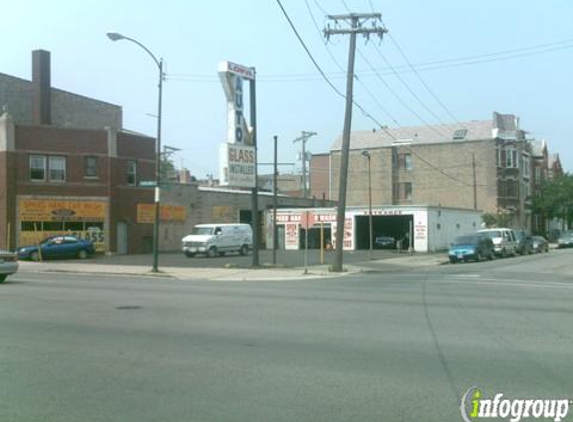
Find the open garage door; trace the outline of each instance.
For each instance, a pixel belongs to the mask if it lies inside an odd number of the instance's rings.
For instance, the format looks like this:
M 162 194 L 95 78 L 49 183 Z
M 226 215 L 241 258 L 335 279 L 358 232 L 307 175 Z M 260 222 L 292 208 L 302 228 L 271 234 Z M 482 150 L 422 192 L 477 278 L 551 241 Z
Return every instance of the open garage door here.
M 411 235 L 408 232 L 411 224 L 413 224 L 413 215 L 401 215 L 381 216 L 372 216 L 373 228 L 373 238 L 384 236 L 389 236 L 393 238 L 397 241 L 403 238 L 402 249 L 407 249 L 410 245 L 408 241 Z M 369 216 L 356 216 L 355 224 L 356 242 L 356 249 L 369 249 Z M 377 245 L 374 241 L 374 249 L 381 248 L 383 246 Z

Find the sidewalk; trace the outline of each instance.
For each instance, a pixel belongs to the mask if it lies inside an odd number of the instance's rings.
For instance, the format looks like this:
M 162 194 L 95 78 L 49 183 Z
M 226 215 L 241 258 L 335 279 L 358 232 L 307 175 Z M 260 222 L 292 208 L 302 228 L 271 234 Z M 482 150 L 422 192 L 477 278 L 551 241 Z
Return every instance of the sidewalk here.
M 299 280 L 323 278 L 340 277 L 350 274 L 375 271 L 385 268 L 395 268 L 399 266 L 413 267 L 434 266 L 444 263 L 448 259 L 442 254 L 418 254 L 412 255 L 404 254 L 391 258 L 343 265 L 345 272 L 339 273 L 329 271 L 329 265 L 317 265 L 309 266 L 306 275 L 303 267 L 263 266 L 259 268 L 206 268 L 171 266 L 160 266 L 160 273 L 152 273 L 149 265 L 123 265 L 100 263 L 90 263 L 90 260 L 82 261 L 49 261 L 41 262 L 19 261 L 20 267 L 20 272 L 49 273 L 81 273 L 86 274 L 163 277 L 181 280 L 241 281 L 272 280 Z

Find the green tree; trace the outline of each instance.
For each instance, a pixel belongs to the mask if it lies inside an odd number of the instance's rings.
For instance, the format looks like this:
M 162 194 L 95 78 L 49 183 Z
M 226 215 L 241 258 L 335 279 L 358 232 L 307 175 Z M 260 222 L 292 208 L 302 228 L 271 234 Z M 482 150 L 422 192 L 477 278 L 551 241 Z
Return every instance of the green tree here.
M 495 227 L 497 224 L 497 218 L 495 214 L 491 213 L 486 213 L 482 214 L 482 220 L 486 227 L 488 228 Z
M 573 220 L 573 175 L 566 174 L 558 178 L 544 181 L 541 187 L 540 195 L 533 198 L 531 207 L 532 211 L 548 219 L 560 218 L 570 226 Z
M 163 153 L 161 157 L 161 181 L 166 182 L 172 181 L 176 174 L 176 170 L 172 160 L 169 154 Z

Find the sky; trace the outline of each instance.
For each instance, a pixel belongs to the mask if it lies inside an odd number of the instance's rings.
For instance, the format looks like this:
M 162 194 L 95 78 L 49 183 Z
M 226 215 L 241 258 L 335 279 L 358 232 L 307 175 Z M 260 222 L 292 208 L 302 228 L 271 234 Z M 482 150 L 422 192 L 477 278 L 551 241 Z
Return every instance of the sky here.
M 292 30 L 276 0 L 114 0 L 54 1 L 20 0 L 3 6 L 1 72 L 31 80 L 31 52 L 37 48 L 51 51 L 53 87 L 122 106 L 124 128 L 154 136 L 156 129 L 158 68 L 140 47 L 128 41 L 111 42 L 104 34 L 116 31 L 137 40 L 165 62 L 166 77 L 163 90 L 162 144 L 181 149 L 172 157 L 176 165 L 187 167 L 199 179 L 211 173 L 218 177 L 220 144 L 227 140 L 227 112 L 225 95 L 217 74 L 218 63 L 226 60 L 256 68 L 258 155 L 261 164 L 273 161 L 273 136 L 278 136 L 279 162 L 295 164 L 280 166 L 281 174 L 300 170 L 299 143 L 292 143 L 304 130 L 318 133 L 307 142 L 307 151 L 325 154 L 343 129 L 345 100 L 324 81 Z M 519 115 L 522 127 L 535 139 L 546 139 L 551 153 L 559 153 L 565 171 L 573 169 L 573 150 L 570 146 L 573 90 L 573 3 L 569 0 L 390 0 L 281 0 L 284 7 L 311 54 L 328 79 L 339 91 L 344 92 L 349 36 L 333 35 L 327 43 L 321 31 L 329 24 L 326 14 L 381 13 L 383 25 L 390 31 L 381 40 L 357 38 L 354 99 L 366 113 L 354 106 L 352 130 L 370 130 L 381 125 L 392 127 L 491 119 L 493 111 Z M 262 164 L 258 174 L 272 173 L 272 167 Z

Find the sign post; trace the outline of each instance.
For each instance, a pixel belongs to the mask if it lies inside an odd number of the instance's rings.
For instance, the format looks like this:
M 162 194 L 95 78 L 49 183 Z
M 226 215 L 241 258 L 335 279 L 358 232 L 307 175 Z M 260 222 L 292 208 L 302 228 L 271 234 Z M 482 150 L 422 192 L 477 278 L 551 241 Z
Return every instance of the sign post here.
M 308 233 L 309 229 L 313 226 L 314 222 L 314 215 L 307 210 L 301 215 L 301 227 L 305 229 L 305 243 L 304 264 L 305 268 L 304 270 L 304 274 L 308 274 Z

